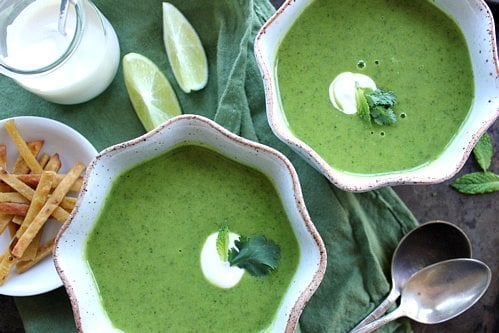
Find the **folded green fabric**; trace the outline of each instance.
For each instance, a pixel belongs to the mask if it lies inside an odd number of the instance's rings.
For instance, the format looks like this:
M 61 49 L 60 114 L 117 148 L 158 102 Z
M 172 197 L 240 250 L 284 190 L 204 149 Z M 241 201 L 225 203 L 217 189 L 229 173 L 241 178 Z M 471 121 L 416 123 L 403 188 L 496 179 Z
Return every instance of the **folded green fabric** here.
M 400 238 L 417 224 L 410 212 L 390 188 L 359 194 L 347 193 L 336 188 L 273 135 L 266 120 L 264 93 L 260 74 L 253 53 L 253 43 L 256 32 L 275 9 L 265 0 L 171 1 L 183 12 L 199 33 L 208 54 L 210 75 L 207 87 L 199 92 L 184 94 L 176 83 L 169 68 L 162 41 L 162 20 L 161 1 L 127 1 L 95 0 L 95 4 L 106 15 L 118 34 L 123 55 L 129 52 L 138 52 L 152 59 L 166 74 L 176 91 L 184 112 L 199 114 L 215 120 L 235 133 L 277 148 L 290 158 L 298 172 L 309 212 L 326 244 L 328 252 L 327 272 L 323 282 L 305 309 L 300 321 L 301 332 L 347 332 L 384 298 L 390 287 L 389 271 L 391 255 Z M 145 133 L 128 100 L 120 69 L 112 85 L 99 97 L 87 103 L 74 106 L 64 106 L 48 103 L 20 88 L 8 78 L 0 78 L 0 117 L 35 115 L 57 119 L 73 127 L 84 135 L 100 150 L 110 145 L 133 138 Z M 27 332 L 67 332 L 76 331 L 68 299 L 64 288 L 46 294 L 32 297 L 17 298 L 16 302 Z M 380 332 L 406 332 L 411 330 L 404 320 L 386 326 Z

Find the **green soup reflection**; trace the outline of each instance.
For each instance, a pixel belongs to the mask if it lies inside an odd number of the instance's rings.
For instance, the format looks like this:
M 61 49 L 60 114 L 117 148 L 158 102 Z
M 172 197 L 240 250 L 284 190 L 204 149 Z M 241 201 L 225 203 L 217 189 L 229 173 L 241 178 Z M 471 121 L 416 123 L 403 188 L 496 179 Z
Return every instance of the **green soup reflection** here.
M 98 286 L 104 308 L 115 326 L 127 332 L 190 332 L 194 331 L 213 332 L 258 332 L 270 325 L 297 268 L 299 257 L 298 245 L 279 197 L 271 181 L 261 173 L 226 158 L 208 149 L 194 145 L 187 145 L 175 149 L 152 160 L 132 168 L 118 177 L 113 184 L 99 218 L 87 241 L 86 255 Z M 206 237 L 218 229 L 225 220 L 233 232 L 249 236 L 259 234 L 275 241 L 282 248 L 279 269 L 268 276 L 257 278 L 245 274 L 239 284 L 231 289 L 220 289 L 210 284 L 203 276 L 200 265 L 200 252 Z
M 428 1 L 400 0 L 316 0 L 301 14 L 283 40 L 277 53 L 277 73 L 282 105 L 291 131 L 321 155 L 331 166 L 346 172 L 366 174 L 382 173 L 416 168 L 436 159 L 450 142 L 468 114 L 474 94 L 473 76 L 469 53 L 464 37 L 455 22 Z M 357 115 L 347 115 L 335 109 L 329 99 L 328 86 L 337 75 L 346 71 L 366 74 L 374 80 L 379 88 L 393 91 L 397 96 L 398 103 L 394 109 L 403 116 L 392 126 L 367 125 L 361 121 Z

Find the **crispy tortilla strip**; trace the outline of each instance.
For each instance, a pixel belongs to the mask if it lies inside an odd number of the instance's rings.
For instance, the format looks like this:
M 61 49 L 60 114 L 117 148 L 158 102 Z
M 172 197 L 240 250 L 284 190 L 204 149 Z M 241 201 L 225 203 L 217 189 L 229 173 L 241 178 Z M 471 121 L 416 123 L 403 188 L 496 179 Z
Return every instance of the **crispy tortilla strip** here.
M 40 211 L 48 199 L 56 173 L 53 171 L 44 171 L 41 177 L 32 199 L 31 203 L 22 224 L 17 231 L 16 237 L 21 238 L 23 234 L 27 229 L 35 217 Z M 24 261 L 29 260 L 33 260 L 36 256 L 39 243 L 42 232 L 41 228 L 30 243 L 20 259 Z
M 43 229 L 38 232 L 25 251 L 22 257 L 18 259 L 18 263 L 20 261 L 27 261 L 34 260 L 37 254 L 42 234 L 43 234 Z
M 14 219 L 14 217 L 10 224 L 8 224 L 7 228 L 9 232 L 11 238 L 14 238 L 17 232 L 19 225 L 16 224 L 12 222 Z
M 12 219 L 12 215 L 2 214 L 0 214 L 0 235 L 2 234 L 7 227 L 11 221 Z
M 13 173 L 21 173 L 21 174 L 30 172 L 29 166 L 26 163 L 22 156 L 19 155 L 16 159 L 12 170 Z M 34 156 L 37 156 L 43 145 L 43 140 L 38 140 L 36 141 L 31 141 L 27 143 L 28 146 L 30 150 Z
M 7 184 L 13 189 L 23 196 L 27 199 L 31 201 L 32 198 L 34 193 L 34 190 L 30 187 L 21 181 L 17 179 L 18 178 L 14 175 L 10 174 L 4 169 L 0 167 L 0 179 Z
M 44 168 L 44 170 L 58 172 L 60 169 L 62 165 L 60 158 L 58 153 L 54 153 L 50 158 L 47 164 Z
M 78 199 L 74 197 L 70 197 L 66 196 L 62 201 L 60 205 L 60 207 L 61 207 L 70 213 L 74 208 L 76 204 L 77 200 Z
M 16 244 L 11 253 L 17 258 L 21 257 L 31 241 L 54 211 L 66 195 L 72 185 L 85 169 L 85 165 L 79 162 L 77 162 L 67 174 L 54 191 L 40 211 L 35 217 Z
M 25 204 L 29 203 L 29 200 L 28 200 L 17 192 L 0 192 L 0 202 L 4 202 L 21 203 L 25 203 Z
M 5 129 L 17 148 L 20 154 L 28 166 L 30 170 L 34 173 L 40 173 L 44 170 L 37 161 L 35 155 L 31 151 L 26 142 L 17 128 L 15 121 L 12 119 L 8 119 L 4 125 Z
M 30 172 L 29 168 L 26 164 L 22 156 L 18 156 L 14 165 L 12 172 L 14 174 L 26 174 Z M 43 141 L 36 141 L 28 142 L 28 146 L 33 154 L 37 155 L 43 145 Z M 5 182 L 0 182 L 0 192 L 9 192 L 13 190 L 9 185 L 4 183 Z M 8 165 L 3 166 L 0 162 L 0 167 L 6 170 Z M 32 186 L 36 188 L 36 185 Z
M 5 202 L 26 203 L 30 202 L 23 196 L 17 192 L 0 192 L 0 203 Z M 13 175 L 29 185 L 37 183 L 36 184 L 38 187 L 40 180 L 40 175 L 24 174 L 26 175 Z M 76 198 L 66 196 L 61 203 L 60 206 L 69 212 L 71 212 L 74 207 L 76 203 Z M 65 175 L 63 174 L 54 174 L 54 180 L 52 183 L 52 188 L 54 188 L 58 185 Z M 81 184 L 82 177 L 79 177 L 71 187 L 70 191 L 82 185 Z M 36 178 L 36 180 L 32 182 L 30 181 Z M 0 206 L 0 208 L 0 214 L 2 211 Z M 23 215 L 22 213 L 17 215 Z M 25 181 L 28 180 L 28 182 Z
M 52 217 L 56 219 L 58 222 L 63 223 L 69 218 L 69 214 L 66 210 L 61 207 L 57 206 L 59 207 L 56 207 L 52 214 Z
M 28 209 L 30 205 L 23 203 L 4 202 L 0 202 L 0 213 L 6 214 L 15 215 L 25 216 L 28 211 Z
M 16 264 L 16 259 L 14 258 L 10 252 L 9 248 L 6 248 L 2 256 L 2 260 L 0 262 L 0 285 L 4 284 L 10 272 L 12 267 Z
M 14 176 L 26 184 L 33 188 L 37 186 L 40 179 L 40 174 L 13 174 L 13 176 Z M 79 177 L 72 186 L 70 190 L 72 192 L 76 192 L 80 191 L 83 181 L 83 177 Z M 64 178 L 65 174 L 57 174 L 57 175 L 53 184 L 54 189 L 57 185 L 58 185 L 63 178 Z
M 7 167 L 7 148 L 5 144 L 0 144 L 0 166 L 4 168 L 5 170 Z
M 45 168 L 48 163 L 50 159 L 50 156 L 46 153 L 42 153 L 40 157 L 39 156 L 38 161 L 41 167 L 45 170 Z
M 13 189 L 20 193 L 24 197 L 31 201 L 34 194 L 34 190 L 30 187 L 18 179 L 13 175 L 9 174 L 6 170 L 0 167 L 0 180 L 6 183 Z M 69 213 L 61 207 L 56 207 L 52 215 L 56 220 L 62 223 L 66 221 L 69 216 Z
M 20 155 L 16 158 L 12 171 L 12 173 L 18 174 L 29 173 L 31 169 L 24 159 L 22 155 Z M 36 140 L 38 141 L 32 141 L 27 143 L 28 147 L 32 154 L 34 159 L 36 155 L 37 156 L 42 147 L 45 141 L 41 140 Z
M 25 261 L 21 261 L 17 262 L 16 267 L 16 272 L 19 274 L 23 273 L 46 257 L 50 255 L 51 255 L 55 245 L 55 238 L 48 242 L 49 243 L 44 244 L 37 249 L 37 253 L 35 258 L 33 260 Z
M 13 216 L 11 222 L 12 223 L 18 226 L 20 226 L 22 223 L 24 219 L 24 216 Z
M 55 177 L 55 172 L 51 171 L 44 171 L 41 176 L 39 184 L 36 189 L 32 198 L 31 203 L 21 226 L 17 234 L 19 238 L 21 237 L 48 200 L 53 181 Z

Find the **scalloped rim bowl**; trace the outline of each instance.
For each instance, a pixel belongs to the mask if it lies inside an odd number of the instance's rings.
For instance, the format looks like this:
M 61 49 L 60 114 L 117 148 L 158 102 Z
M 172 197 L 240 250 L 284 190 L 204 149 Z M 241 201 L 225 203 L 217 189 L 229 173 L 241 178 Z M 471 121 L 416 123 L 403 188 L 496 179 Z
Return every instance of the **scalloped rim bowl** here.
M 454 176 L 463 166 L 479 138 L 494 122 L 499 116 L 499 66 L 493 17 L 491 11 L 483 0 L 462 1 L 448 0 L 437 0 L 433 3 L 460 24 L 469 48 L 474 75 L 475 97 L 469 114 L 461 128 L 439 158 L 421 167 L 398 172 L 374 175 L 353 174 L 340 171 L 330 166 L 320 155 L 304 142 L 294 136 L 287 125 L 280 101 L 276 75 L 276 57 L 280 42 L 296 19 L 313 0 L 288 0 L 263 26 L 256 37 L 255 46 L 256 57 L 263 77 L 267 104 L 267 117 L 271 128 L 276 136 L 305 158 L 313 166 L 338 187 L 347 191 L 360 192 L 390 185 L 413 184 L 428 184 L 442 182 Z
M 60 122 L 47 118 L 31 116 L 23 116 L 0 120 L 0 142 L 7 144 L 7 159 L 9 164 L 8 171 L 12 165 L 18 153 L 4 128 L 4 123 L 9 119 L 14 119 L 17 127 L 25 140 L 45 140 L 41 152 L 50 154 L 59 153 L 62 165 L 60 172 L 65 174 L 75 162 L 80 161 L 87 166 L 97 154 L 97 150 L 88 140 L 75 130 Z M 41 262 L 22 274 L 18 274 L 13 271 L 5 283 L 0 288 L 0 294 L 12 296 L 31 296 L 41 294 L 55 289 L 62 286 L 62 282 L 55 268 L 53 261 L 50 257 L 46 257 Z M 50 219 L 44 229 L 42 243 L 51 239 L 57 234 L 61 224 Z M 0 247 L 1 251 L 9 242 L 6 230 L 0 237 Z
M 86 239 L 97 219 L 114 179 L 126 169 L 141 162 L 162 154 L 180 145 L 199 142 L 226 157 L 262 172 L 274 183 L 299 244 L 301 254 L 297 271 L 277 313 L 272 327 L 273 331 L 285 332 L 293 332 L 303 308 L 320 283 L 324 275 L 326 264 L 326 251 L 322 240 L 311 220 L 305 207 L 297 174 L 290 162 L 282 154 L 271 148 L 239 137 L 206 118 L 193 115 L 184 115 L 173 118 L 147 134 L 130 141 L 110 147 L 101 152 L 88 168 L 81 195 L 70 218 L 58 235 L 55 252 L 56 267 L 69 295 L 78 328 L 83 332 L 115 331 L 101 304 L 98 289 L 94 282 L 93 275 L 86 261 L 84 250 Z

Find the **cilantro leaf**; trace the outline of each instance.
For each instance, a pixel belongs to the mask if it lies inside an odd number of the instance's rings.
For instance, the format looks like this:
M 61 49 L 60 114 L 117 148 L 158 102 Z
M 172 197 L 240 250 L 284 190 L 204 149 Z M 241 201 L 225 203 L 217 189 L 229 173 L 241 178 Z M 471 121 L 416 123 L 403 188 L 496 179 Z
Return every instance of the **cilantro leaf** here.
M 229 240 L 229 230 L 228 223 L 224 222 L 221 226 L 218 233 L 216 241 L 216 245 L 217 251 L 222 261 L 226 261 L 228 260 Z
M 396 97 L 394 93 L 390 91 L 384 91 L 380 89 L 374 90 L 357 88 L 355 97 L 356 97 L 358 115 L 362 119 L 370 124 L 385 125 L 391 125 L 397 121 L 397 116 L 395 112 L 392 108 L 396 103 Z M 367 105 L 367 112 L 366 109 L 366 103 Z
M 473 154 L 477 162 L 483 171 L 487 171 L 490 166 L 492 159 L 493 153 L 493 149 L 492 142 L 490 136 L 486 133 L 484 133 L 475 146 L 473 150 Z
M 499 191 L 499 175 L 491 172 L 476 172 L 467 174 L 455 180 L 450 185 L 460 192 L 467 194 L 479 194 L 497 191 Z
M 229 250 L 228 255 L 228 259 L 231 266 L 237 266 L 246 270 L 250 274 L 254 276 L 263 276 L 268 274 L 273 270 L 277 269 L 280 257 L 280 248 L 276 243 L 260 235 L 251 238 L 242 236 L 234 243 L 236 247 Z

